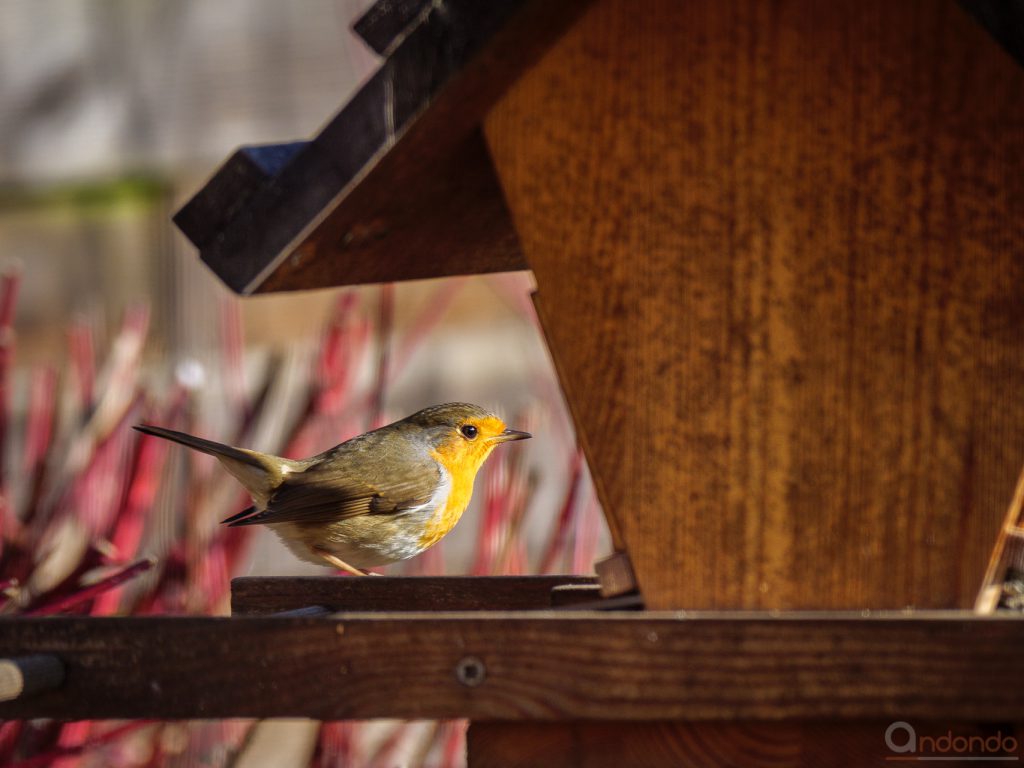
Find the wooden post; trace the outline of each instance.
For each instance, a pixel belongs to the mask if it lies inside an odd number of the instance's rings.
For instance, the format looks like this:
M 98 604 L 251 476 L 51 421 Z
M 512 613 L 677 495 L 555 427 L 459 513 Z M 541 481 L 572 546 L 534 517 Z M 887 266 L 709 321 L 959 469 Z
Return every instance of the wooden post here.
M 953 2 L 698 0 L 694 2 L 601 0 L 511 89 L 486 118 L 485 130 L 524 251 L 537 279 L 537 304 L 604 503 L 650 608 L 835 608 L 970 607 L 1024 455 L 1024 301 L 1024 72 Z
M 537 278 L 537 305 L 616 541 L 627 550 L 645 602 L 649 608 L 803 609 L 970 606 L 1024 455 L 1024 254 L 1024 72 L 953 2 L 697 0 L 693 2 L 601 0 L 506 94 L 485 120 L 485 131 L 525 255 Z M 682 725 L 670 741 L 708 748 L 681 761 L 677 752 L 651 765 L 772 765 L 772 740 L 751 748 L 739 724 L 728 735 Z M 522 765 L 530 734 L 523 726 L 473 726 L 469 747 L 474 765 Z M 795 750 L 786 764 L 823 764 L 799 722 L 773 731 Z M 651 735 L 645 727 L 618 725 L 613 738 L 636 747 Z M 618 765 L 611 751 L 595 750 L 580 765 Z M 579 745 L 578 736 L 562 729 L 554 741 Z

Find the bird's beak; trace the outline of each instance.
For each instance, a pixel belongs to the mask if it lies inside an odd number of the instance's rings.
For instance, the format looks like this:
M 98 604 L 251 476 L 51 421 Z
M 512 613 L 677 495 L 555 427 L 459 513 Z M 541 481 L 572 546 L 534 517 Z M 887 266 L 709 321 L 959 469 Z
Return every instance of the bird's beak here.
M 508 429 L 506 429 L 494 437 L 493 440 L 499 443 L 518 440 L 527 439 L 533 437 L 529 432 Z

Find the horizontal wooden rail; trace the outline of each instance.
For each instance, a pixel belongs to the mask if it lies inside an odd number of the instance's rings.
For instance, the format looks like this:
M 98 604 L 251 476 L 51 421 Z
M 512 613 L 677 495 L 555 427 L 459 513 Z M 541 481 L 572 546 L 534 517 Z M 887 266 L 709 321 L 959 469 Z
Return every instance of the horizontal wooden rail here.
M 544 612 L 341 614 L 326 618 L 65 618 L 0 620 L 0 657 L 50 653 L 63 661 L 66 673 L 63 687 L 0 705 L 0 718 L 198 718 L 304 716 L 320 719 L 469 717 L 475 720 L 732 720 L 908 718 L 989 721 L 1024 721 L 1024 618 L 945 612 L 922 615 L 673 613 Z

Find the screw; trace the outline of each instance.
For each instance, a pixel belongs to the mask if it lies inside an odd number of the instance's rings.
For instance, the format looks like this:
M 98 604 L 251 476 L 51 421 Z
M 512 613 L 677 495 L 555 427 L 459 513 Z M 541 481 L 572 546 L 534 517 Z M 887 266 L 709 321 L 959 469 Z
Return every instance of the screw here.
M 482 660 L 474 656 L 466 656 L 459 661 L 455 668 L 455 675 L 457 680 L 462 684 L 468 687 L 476 687 L 484 682 L 486 675 L 486 668 Z

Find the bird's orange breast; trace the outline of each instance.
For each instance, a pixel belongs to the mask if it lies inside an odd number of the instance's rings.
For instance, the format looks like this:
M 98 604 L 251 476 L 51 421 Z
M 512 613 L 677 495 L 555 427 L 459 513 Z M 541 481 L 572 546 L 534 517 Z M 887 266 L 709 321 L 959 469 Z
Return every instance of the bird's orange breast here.
M 432 516 L 428 521 L 419 540 L 419 545 L 425 549 L 435 544 L 449 532 L 458 522 L 470 502 L 476 473 L 486 455 L 479 459 L 456 452 L 441 450 L 431 451 L 431 456 L 439 462 L 447 472 L 450 479 L 450 488 L 446 498 L 440 503 Z

